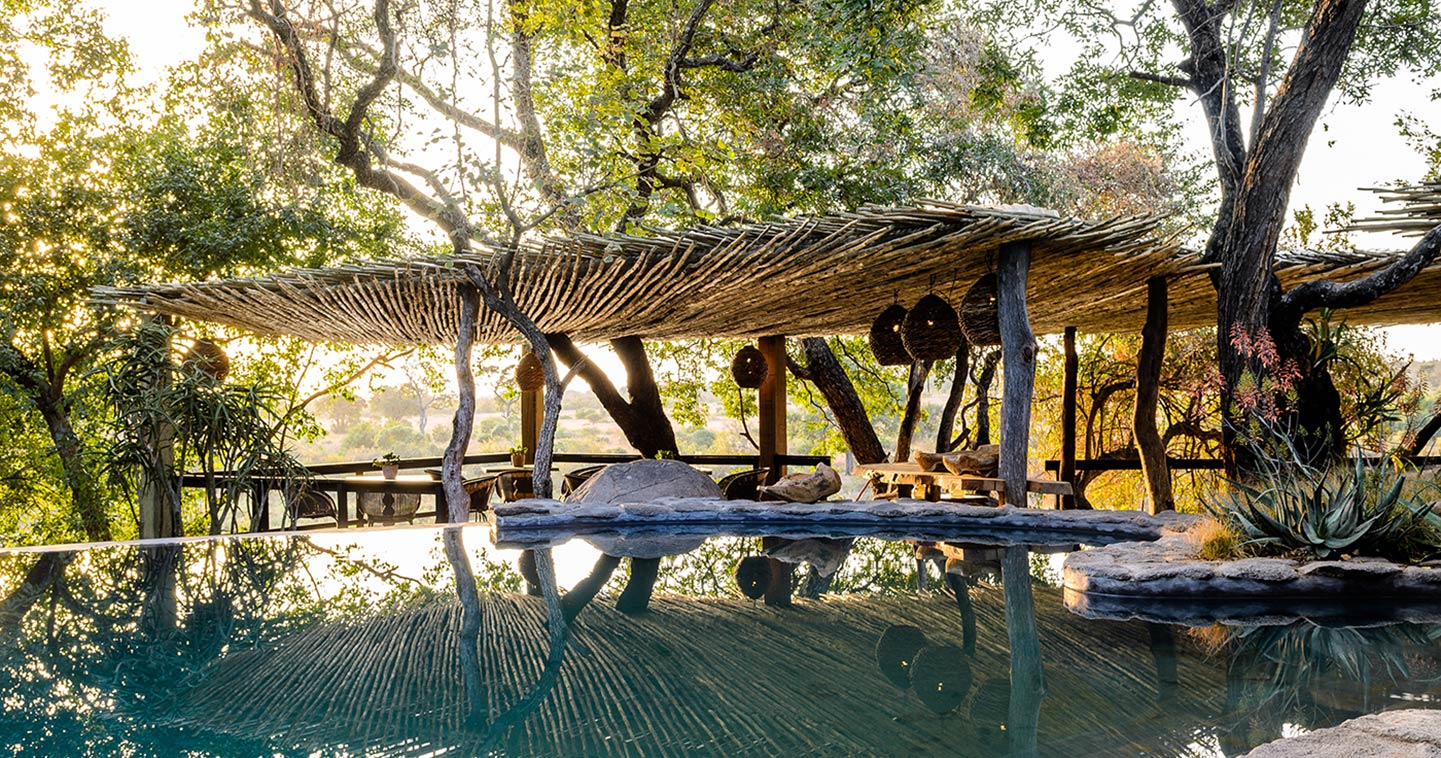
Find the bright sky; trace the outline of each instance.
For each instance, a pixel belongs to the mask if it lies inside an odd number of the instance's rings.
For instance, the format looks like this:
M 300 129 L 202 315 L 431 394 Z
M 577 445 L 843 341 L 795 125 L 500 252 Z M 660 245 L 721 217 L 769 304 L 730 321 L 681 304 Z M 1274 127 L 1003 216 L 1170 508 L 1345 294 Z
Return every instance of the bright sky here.
M 1381 83 L 1375 88 L 1372 103 L 1363 107 L 1333 107 L 1310 143 L 1292 199 L 1293 208 L 1310 204 L 1319 214 L 1329 203 L 1350 201 L 1356 204 L 1358 215 L 1367 215 L 1379 206 L 1374 196 L 1356 188 L 1402 179 L 1418 179 L 1425 169 L 1423 159 L 1397 135 L 1393 123 L 1402 112 L 1412 112 L 1428 123 L 1441 123 L 1441 102 L 1433 101 L 1430 95 L 1441 86 L 1437 81 L 1417 83 L 1404 78 Z M 98 0 L 109 11 L 108 31 L 128 38 L 146 80 L 159 81 L 166 67 L 195 56 L 204 44 L 204 33 L 185 22 L 194 0 L 152 0 L 142 4 L 124 0 Z M 1390 346 L 1419 360 L 1441 360 L 1441 327 L 1430 325 L 1386 329 Z M 1194 103 L 1181 105 L 1188 125 L 1187 139 L 1199 150 L 1208 150 L 1203 122 Z M 1372 236 L 1361 240 L 1362 246 L 1380 249 L 1399 249 L 1411 245 L 1406 239 Z

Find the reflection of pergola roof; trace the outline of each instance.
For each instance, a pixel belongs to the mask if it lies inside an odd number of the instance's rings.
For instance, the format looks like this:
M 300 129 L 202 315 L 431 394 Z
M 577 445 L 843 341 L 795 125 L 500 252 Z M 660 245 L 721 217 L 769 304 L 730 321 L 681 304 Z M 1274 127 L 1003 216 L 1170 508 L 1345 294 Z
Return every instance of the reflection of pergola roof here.
M 999 737 L 1009 683 L 1007 632 L 1000 589 L 973 592 L 979 632 L 970 695 L 957 713 L 939 716 L 928 711 L 914 693 L 894 688 L 879 671 L 873 651 L 880 636 L 892 623 L 920 627 L 932 645 L 961 645 L 961 617 L 953 599 L 943 596 L 836 596 L 781 611 L 740 599 L 655 597 L 647 614 L 625 617 L 601 599 L 581 613 L 555 688 L 502 745 L 507 755 L 952 755 L 978 752 L 982 733 Z M 474 754 L 485 736 L 462 727 L 466 705 L 457 640 L 459 608 L 425 607 L 365 621 L 317 624 L 273 647 L 230 655 L 218 662 L 203 682 L 186 696 L 178 720 L 189 727 L 246 737 L 271 738 L 302 752 L 340 745 L 370 755 Z M 1081 756 L 1109 752 L 1181 754 L 1218 709 L 1224 688 L 1219 668 L 1183 654 L 1177 692 L 1163 703 L 1157 701 L 1156 671 L 1144 625 L 1086 622 L 1064 611 L 1056 590 L 1037 587 L 1037 610 L 1047 689 L 1040 717 L 1041 742 Z M 543 606 L 537 597 L 489 595 L 483 604 L 479 667 L 487 713 L 498 718 L 536 683 L 547 650 Z
M 1030 298 L 1031 319 L 1040 333 L 1072 325 L 1098 329 L 1122 323 L 1139 325 L 1144 315 L 1146 278 L 1185 267 L 1170 239 L 1158 232 L 1155 218 L 1119 218 L 1096 222 L 1060 218 L 1034 209 L 1005 210 L 930 203 L 919 207 L 867 209 L 854 213 L 725 227 L 701 227 L 649 236 L 578 236 L 526 245 L 516 257 L 511 282 L 519 304 L 546 332 L 564 332 L 581 342 L 631 335 L 657 339 L 861 333 L 881 309 L 896 298 L 908 306 L 929 291 L 948 294 L 954 303 L 970 284 L 993 268 L 999 244 L 1026 239 L 1034 243 Z M 264 333 L 356 342 L 453 344 L 458 318 L 456 286 L 464 279 L 453 257 L 433 257 L 293 271 L 259 278 L 98 290 L 96 299 L 194 319 L 220 322 Z M 478 340 L 493 343 L 516 342 L 516 334 L 495 313 L 482 313 Z M 493 271 L 495 259 L 488 254 L 467 259 Z
M 915 207 L 864 209 L 858 212 L 725 227 L 699 227 L 645 237 L 580 235 L 527 243 L 516 253 L 510 281 L 518 303 L 546 332 L 563 332 L 582 343 L 629 335 L 653 339 L 863 334 L 882 307 L 895 300 L 909 306 L 927 292 L 939 292 L 955 305 L 970 284 L 995 268 L 996 250 L 1004 243 L 1028 239 L 1033 246 L 1028 292 L 1029 315 L 1036 334 L 1054 333 L 1069 325 L 1090 332 L 1137 331 L 1145 318 L 1147 278 L 1170 275 L 1170 325 L 1173 331 L 1215 324 L 1215 291 L 1195 254 L 1180 250 L 1151 217 L 1116 218 L 1098 222 L 1064 218 L 1029 207 L 1002 209 L 930 203 Z M 489 252 L 483 255 L 363 262 L 322 269 L 298 269 L 262 277 L 96 290 L 95 300 L 273 334 L 358 343 L 453 344 L 458 321 L 458 287 L 465 279 L 457 264 L 470 262 L 494 273 L 498 259 Z M 1368 306 L 1345 311 L 1351 323 L 1380 325 L 1441 321 L 1441 264 L 1433 264 L 1408 285 Z M 1281 252 L 1277 270 L 1285 286 L 1316 277 L 1353 278 L 1385 267 L 1397 253 Z M 476 338 L 483 343 L 514 343 L 519 337 L 496 313 L 483 311 Z M 1413 208 L 1404 230 L 1433 221 Z

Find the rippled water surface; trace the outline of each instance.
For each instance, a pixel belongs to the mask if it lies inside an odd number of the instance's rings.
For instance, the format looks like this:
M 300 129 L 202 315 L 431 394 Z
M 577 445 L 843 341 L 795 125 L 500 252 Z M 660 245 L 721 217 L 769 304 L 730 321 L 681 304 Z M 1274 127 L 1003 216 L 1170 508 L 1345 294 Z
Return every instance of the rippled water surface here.
M 0 751 L 21 755 L 554 755 L 1237 755 L 1262 742 L 1389 708 L 1431 707 L 1441 689 L 1441 625 L 1391 622 L 1373 608 L 1334 608 L 1300 617 L 1285 609 L 1128 609 L 1068 596 L 1058 585 L 1065 541 L 1008 547 L 977 538 L 790 537 L 654 534 L 547 535 L 498 544 L 488 526 L 333 532 L 65 551 L 0 553 Z

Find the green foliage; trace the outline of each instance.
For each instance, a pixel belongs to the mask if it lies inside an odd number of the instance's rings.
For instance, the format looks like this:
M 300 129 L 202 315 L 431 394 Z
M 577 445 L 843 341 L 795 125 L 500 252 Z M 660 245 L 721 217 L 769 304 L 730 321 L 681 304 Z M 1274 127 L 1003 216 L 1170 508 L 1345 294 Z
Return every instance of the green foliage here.
M 1256 484 L 1233 482 L 1231 488 L 1207 504 L 1213 515 L 1233 525 L 1252 545 L 1324 559 L 1344 554 L 1410 558 L 1424 558 L 1441 549 L 1441 533 L 1427 503 L 1415 496 L 1402 497 L 1407 480 L 1400 471 L 1367 469 L 1359 455 L 1351 466 L 1322 471 L 1305 464 L 1294 454 L 1284 459 L 1261 456 L 1261 476 Z

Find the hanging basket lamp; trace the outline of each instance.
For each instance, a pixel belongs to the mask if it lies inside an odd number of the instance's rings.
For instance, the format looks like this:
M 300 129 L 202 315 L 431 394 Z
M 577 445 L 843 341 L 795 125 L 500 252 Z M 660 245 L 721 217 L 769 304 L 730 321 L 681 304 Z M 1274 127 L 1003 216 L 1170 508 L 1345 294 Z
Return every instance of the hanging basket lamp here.
M 543 366 L 535 354 L 528 351 L 521 358 L 515 369 L 514 376 L 517 385 L 524 391 L 534 391 L 543 387 L 545 382 Z
M 230 362 L 228 356 L 218 343 L 209 339 L 199 339 L 187 350 L 182 360 L 182 367 L 187 371 L 203 373 L 217 382 L 223 382 L 228 375 L 230 368 Z
M 752 345 L 746 345 L 736 352 L 731 364 L 730 371 L 733 379 L 738 386 L 743 388 L 754 389 L 761 387 L 768 377 L 769 367 L 764 355 L 758 348 Z
M 901 330 L 907 315 L 907 310 L 899 304 L 892 304 L 883 310 L 871 325 L 868 337 L 869 345 L 878 363 L 886 366 L 905 365 L 912 362 L 901 334 Z
M 945 300 L 934 294 L 927 294 L 907 314 L 901 329 L 901 334 L 906 350 L 915 361 L 938 361 L 953 357 L 964 340 L 956 312 Z
M 998 313 L 998 300 L 997 279 L 995 273 L 988 273 L 976 281 L 963 297 L 960 310 L 960 323 L 967 339 L 972 345 L 998 345 L 1001 341 Z

